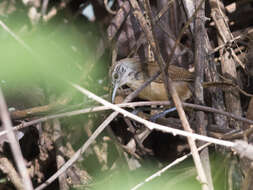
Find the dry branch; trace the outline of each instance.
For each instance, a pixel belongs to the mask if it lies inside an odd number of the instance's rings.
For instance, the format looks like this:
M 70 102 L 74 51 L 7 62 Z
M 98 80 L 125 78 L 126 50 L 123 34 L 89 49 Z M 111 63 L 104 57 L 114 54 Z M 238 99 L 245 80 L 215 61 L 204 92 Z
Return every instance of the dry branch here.
M 194 60 L 195 68 L 195 81 L 194 85 L 195 101 L 194 99 L 195 104 L 205 105 L 204 98 L 204 92 L 202 84 L 204 80 L 204 70 L 206 67 L 208 61 L 207 58 L 207 49 L 205 41 L 206 40 L 205 36 L 206 32 L 205 26 L 205 22 L 203 19 L 205 16 L 205 4 L 204 2 L 201 6 L 201 7 L 197 13 L 196 14 L 194 30 L 195 48 L 195 62 Z M 208 148 L 205 148 L 200 154 L 200 156 L 205 172 L 208 182 L 208 186 L 209 190 L 214 190 L 213 183 L 211 172 L 211 171 Z M 196 125 L 197 131 L 199 134 L 206 135 L 207 133 L 207 124 L 205 115 L 203 111 L 197 111 L 196 114 Z M 201 0 L 197 0 L 195 3 L 195 7 L 198 7 L 200 3 L 201 5 Z M 203 144 L 203 142 L 199 142 L 199 146 Z
M 222 2 L 218 0 L 209 0 L 211 8 L 211 15 L 215 23 L 218 33 L 217 37 L 219 45 L 221 45 L 228 42 L 228 41 L 233 39 L 233 37 L 228 27 L 227 19 L 224 12 L 224 6 Z M 220 51 L 222 72 L 225 77 L 228 77 L 234 81 L 238 81 L 238 79 L 236 71 L 236 63 L 231 55 L 232 54 L 225 49 L 221 49 Z M 242 114 L 240 98 L 239 97 L 239 93 L 237 92 L 232 93 L 228 92 L 225 92 L 225 100 L 228 111 L 238 115 Z
M 5 100 L 1 89 L 0 90 L 0 115 L 2 123 L 4 128 L 7 132 L 8 142 L 9 140 L 11 148 L 14 158 L 15 162 L 17 166 L 19 172 L 22 178 L 23 186 L 24 188 L 28 190 L 32 190 L 33 188 L 32 183 L 27 170 L 23 156 L 21 151 L 20 146 L 12 129 L 12 125 Z

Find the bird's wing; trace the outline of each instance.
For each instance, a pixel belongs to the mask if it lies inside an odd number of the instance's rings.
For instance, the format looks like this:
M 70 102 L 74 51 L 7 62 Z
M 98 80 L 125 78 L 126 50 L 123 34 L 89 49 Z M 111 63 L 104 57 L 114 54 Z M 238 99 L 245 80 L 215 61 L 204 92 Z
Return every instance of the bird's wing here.
M 168 73 L 172 80 L 175 81 L 193 81 L 194 79 L 194 73 L 190 72 L 187 70 L 181 67 L 176 66 L 172 65 L 170 65 L 168 69 Z M 148 66 L 148 76 L 152 76 L 153 75 L 160 70 L 160 69 L 156 63 L 149 63 Z M 156 80 L 155 82 L 163 82 L 162 75 L 160 75 Z

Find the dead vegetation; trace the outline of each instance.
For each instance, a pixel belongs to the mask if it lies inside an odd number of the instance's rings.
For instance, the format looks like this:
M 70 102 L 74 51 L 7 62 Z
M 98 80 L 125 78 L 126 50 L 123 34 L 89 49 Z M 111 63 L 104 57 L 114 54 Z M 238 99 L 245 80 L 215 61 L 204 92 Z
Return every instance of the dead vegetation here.
M 0 84 L 1 88 L 0 103 L 1 130 L 0 135 L 1 149 L 0 164 L 1 176 L 0 189 L 98 189 L 102 188 L 139 189 L 159 188 L 169 189 L 190 188 L 184 178 L 191 177 L 196 189 L 210 190 L 217 189 L 233 189 L 250 190 L 253 186 L 252 157 L 253 129 L 252 71 L 253 5 L 250 0 L 233 1 L 205 0 L 161 0 L 151 1 L 147 0 L 111 1 L 94 0 L 90 1 L 82 0 L 2 0 L 0 4 Z M 114 104 L 110 104 L 113 86 L 120 77 L 120 69 L 115 73 L 116 65 L 123 62 L 127 57 L 139 60 L 138 69 L 134 68 L 127 77 L 133 76 L 130 82 L 143 81 L 134 89 L 129 81 L 118 89 Z M 175 165 L 180 168 L 183 160 L 192 156 L 193 162 L 190 168 L 186 167 L 166 178 L 168 169 Z M 184 81 L 189 94 L 183 103 L 175 81 Z M 94 15 L 90 17 L 84 16 L 87 12 L 87 7 L 92 7 Z M 222 182 L 216 182 L 217 173 L 223 173 Z M 218 166 L 213 163 L 214 155 L 219 155 Z M 179 74 L 174 70 L 170 70 L 171 66 L 181 67 Z M 143 92 L 156 95 L 137 96 Z M 158 101 L 160 96 L 165 97 L 167 101 Z M 149 88 L 154 84 L 160 87 L 155 89 Z M 158 180 L 157 184 L 150 181 L 155 178 Z

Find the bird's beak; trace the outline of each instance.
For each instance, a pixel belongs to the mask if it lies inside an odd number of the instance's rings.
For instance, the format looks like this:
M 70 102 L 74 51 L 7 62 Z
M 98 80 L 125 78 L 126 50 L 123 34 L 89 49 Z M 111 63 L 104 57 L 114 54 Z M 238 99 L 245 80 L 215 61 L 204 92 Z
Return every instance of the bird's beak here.
M 115 83 L 112 95 L 112 103 L 114 103 L 115 98 L 117 91 L 119 87 L 118 83 Z

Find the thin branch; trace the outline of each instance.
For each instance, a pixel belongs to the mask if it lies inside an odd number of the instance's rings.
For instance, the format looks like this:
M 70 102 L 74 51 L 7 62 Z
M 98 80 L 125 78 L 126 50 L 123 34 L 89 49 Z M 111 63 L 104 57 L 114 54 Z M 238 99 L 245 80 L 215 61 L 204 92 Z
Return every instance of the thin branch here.
M 142 186 L 146 183 L 156 178 L 157 177 L 161 176 L 162 172 L 163 173 L 172 167 L 180 163 L 192 155 L 191 151 L 190 153 L 187 154 L 177 159 L 168 165 L 152 175 L 147 178 L 142 182 L 138 184 L 133 188 L 130 190 L 136 190 Z M 207 143 L 198 148 L 198 151 L 200 151 L 210 145 L 212 143 Z
M 143 85 L 132 93 L 126 98 L 125 102 L 129 102 L 133 99 L 138 96 L 139 93 L 153 81 L 159 76 L 161 72 L 159 70 L 157 73 L 152 76 L 144 83 L 143 84 Z
M 154 129 L 158 130 L 175 135 L 181 135 L 187 137 L 189 137 L 211 143 L 217 144 L 228 147 L 233 147 L 234 145 L 234 143 L 233 142 L 221 140 L 205 136 L 177 129 L 170 128 L 166 126 L 161 125 L 154 123 L 151 122 L 141 118 L 111 103 L 97 96 L 79 85 L 70 83 L 72 87 L 76 88 L 77 90 L 96 101 L 106 106 L 108 106 L 115 111 L 120 113 L 126 117 L 128 117 L 138 122 L 143 124 L 151 130 L 155 130 Z
M 232 39 L 229 40 L 225 43 L 218 46 L 209 52 L 209 55 L 213 54 L 220 50 L 220 49 L 225 48 L 228 46 L 230 46 L 230 44 L 234 43 L 238 40 L 242 38 L 244 38 L 250 34 L 253 33 L 253 29 L 251 29 L 245 32 L 245 33 L 232 38 Z
M 175 89 L 172 88 L 174 87 L 170 87 L 170 91 L 172 91 L 172 96 L 179 114 L 181 121 L 183 126 L 186 131 L 183 131 L 156 124 L 143 119 L 122 109 L 117 106 L 112 104 L 105 100 L 99 97 L 76 84 L 71 84 L 72 86 L 84 94 L 93 99 L 105 105 L 109 106 L 116 111 L 120 112 L 122 114 L 143 124 L 151 130 L 156 129 L 164 132 L 171 133 L 174 135 L 182 135 L 187 137 L 191 150 L 193 154 L 194 161 L 199 175 L 203 190 L 204 189 L 209 189 L 207 182 L 206 176 L 202 166 L 201 162 L 197 149 L 195 141 L 195 139 L 211 142 L 215 142 L 213 140 L 213 138 L 207 137 L 192 133 L 192 131 L 189 124 L 184 111 L 182 107 L 181 103 Z M 223 145 L 232 146 L 233 148 L 234 144 L 233 142 L 228 142 L 224 143 L 222 142 Z M 215 139 L 216 143 L 218 139 Z
M 156 44 L 155 39 L 146 21 L 136 0 L 130 0 L 130 3 L 133 8 L 133 13 L 135 17 L 140 25 L 145 34 L 147 39 L 156 58 L 157 61 L 158 59 L 158 64 L 159 64 L 164 82 L 164 86 L 166 90 L 166 92 L 168 96 L 169 97 L 168 82 L 168 81 L 165 69 L 162 68 L 166 65 L 165 64 L 164 61 L 159 51 L 158 46 L 154 45 Z
M 33 125 L 38 123 L 47 121 L 53 119 L 73 116 L 83 114 L 96 112 L 110 110 L 111 108 L 107 106 L 97 106 L 95 107 L 94 107 L 83 109 L 68 112 L 57 114 L 47 116 L 27 122 L 23 122 L 22 124 L 17 125 L 11 129 L 14 131 Z M 253 120 L 252 120 L 227 112 L 217 109 L 211 107 L 193 104 L 189 103 L 184 103 L 183 101 L 182 105 L 185 107 L 189 107 L 198 110 L 200 110 L 208 112 L 220 114 L 249 124 L 253 124 Z M 170 106 L 173 104 L 169 101 L 145 101 L 141 102 L 135 102 L 118 104 L 116 106 L 123 107 L 133 108 L 141 106 L 161 105 L 166 105 Z M 4 136 L 8 132 L 4 131 L 0 131 L 0 137 Z
M 28 190 L 32 190 L 33 189 L 31 180 L 28 173 L 20 147 L 20 146 L 12 129 L 12 125 L 10 117 L 8 111 L 6 103 L 1 89 L 0 90 L 0 115 L 2 123 L 4 127 L 7 132 L 7 137 L 10 143 L 10 144 L 14 159 L 18 169 L 23 181 L 24 189 Z
M 71 0 L 63 0 L 57 5 L 52 7 L 48 12 L 48 14 L 44 15 L 43 16 L 43 21 L 46 22 L 47 22 L 55 16 L 56 16 L 57 12 L 59 12 L 59 11 L 64 9 L 68 4 L 69 2 L 70 4 Z
M 41 12 L 43 18 L 45 14 L 46 14 L 49 0 L 43 0 Z
M 194 31 L 194 39 L 195 47 L 194 52 L 195 50 L 194 62 L 195 70 L 194 93 L 194 102 L 197 104 L 205 105 L 204 98 L 204 91 L 202 83 L 203 83 L 204 79 L 204 67 L 205 69 L 208 61 L 206 54 L 207 56 L 207 45 L 205 42 L 206 40 L 205 35 L 206 31 L 205 26 L 205 22 L 202 18 L 206 17 L 205 16 L 205 3 L 200 2 L 203 0 L 196 0 L 194 3 L 196 8 L 199 4 L 203 4 L 200 7 L 199 11 L 196 12 Z M 207 178 L 209 190 L 214 190 L 211 172 L 210 162 L 208 148 L 205 148 L 200 154 L 200 158 Z M 207 133 L 207 124 L 205 121 L 205 113 L 202 111 L 197 111 L 196 114 L 196 129 L 197 133 L 204 135 L 208 134 Z M 197 146 L 203 145 L 203 142 L 199 142 Z
M 82 153 L 84 153 L 87 148 L 91 145 L 98 136 L 109 124 L 119 113 L 118 112 L 114 112 L 108 116 L 104 121 L 95 131 L 90 137 L 83 145 L 58 171 L 42 184 L 38 187 L 37 186 L 36 190 L 40 190 L 44 188 L 51 183 L 56 179 L 63 173 L 72 165 L 75 163 Z M 155 78 L 159 76 L 159 72 L 153 76 L 151 77 L 137 89 L 129 95 L 128 95 L 124 101 L 124 103 L 126 103 L 136 97 L 140 91 L 150 84 Z
M 162 16 L 166 13 L 172 4 L 173 2 L 174 4 L 174 0 L 169 0 L 167 3 L 167 5 L 163 7 L 160 11 L 155 17 L 155 22 L 158 22 Z
M 17 190 L 21 190 L 25 189 L 23 188 L 23 184 L 21 179 L 19 175 L 15 169 L 15 168 L 12 163 L 8 160 L 8 158 L 1 156 L 0 159 L 0 167 L 3 173 L 5 173 L 13 184 Z
M 36 190 L 40 190 L 44 188 L 51 183 L 56 179 L 72 165 L 79 157 L 92 143 L 97 137 L 106 127 L 116 116 L 120 113 L 143 124 L 152 130 L 155 129 L 170 133 L 174 134 L 172 135 L 177 135 L 177 134 L 185 136 L 190 136 L 197 139 L 218 144 L 225 146 L 232 147 L 234 146 L 234 143 L 229 141 L 225 141 L 213 138 L 187 132 L 176 129 L 171 128 L 153 123 L 143 119 L 120 108 L 116 105 L 112 104 L 109 102 L 101 98 L 81 87 L 79 85 L 71 84 L 72 86 L 88 96 L 88 97 L 93 99 L 109 107 L 114 110 L 115 110 L 95 131 L 91 136 L 79 150 L 64 164 L 62 168 L 61 168 L 52 176 L 42 184 L 38 187 L 37 186 Z
M 112 19 L 111 23 L 108 27 L 107 29 L 107 33 L 108 41 L 111 42 L 116 35 L 122 25 L 129 14 L 130 9 L 130 5 L 128 1 L 125 1 L 117 12 L 115 17 Z
M 170 64 L 165 64 L 164 60 L 163 59 L 159 50 L 159 45 L 157 41 L 154 37 L 154 31 L 153 35 L 151 34 L 150 35 L 146 34 L 148 38 L 149 42 L 156 57 L 161 70 L 165 87 L 168 95 L 170 94 L 176 107 L 178 113 L 183 127 L 186 132 L 192 133 L 192 130 L 187 119 L 180 99 L 170 77 L 168 75 L 168 67 L 166 67 Z M 191 151 L 193 155 L 193 159 L 196 167 L 200 182 L 201 185 L 202 183 L 202 189 L 205 190 L 210 190 L 208 181 L 199 156 L 195 140 L 191 137 L 187 137 L 188 143 L 190 147 Z M 153 32 L 154 30 L 155 24 L 154 20 L 152 16 L 152 13 L 150 4 L 148 0 L 145 0 L 145 4 L 146 10 L 148 13 L 150 19 L 151 19 L 152 30 Z M 173 56 L 178 43 L 180 42 L 174 44 L 174 49 L 172 50 L 172 54 L 170 58 L 170 62 L 169 63 L 173 60 Z M 184 30 L 181 30 L 181 32 L 177 40 L 180 39 Z M 131 4 L 132 2 L 135 2 L 137 9 L 138 3 L 134 0 L 130 0 Z M 144 32 L 151 33 L 151 32 L 150 31 L 146 31 Z M 203 1 L 199 3 L 202 5 Z M 195 13 L 197 13 L 198 9 L 197 9 Z M 197 7 L 200 9 L 201 6 Z M 138 22 L 142 25 L 140 22 L 141 20 Z M 141 13 L 139 13 L 140 17 Z
M 170 59 L 166 65 L 166 68 L 168 68 L 168 67 L 172 62 L 174 59 L 175 52 L 178 45 L 179 45 L 183 35 L 184 35 L 185 32 L 188 27 L 189 27 L 193 20 L 196 16 L 197 13 L 202 6 L 202 5 L 205 1 L 206 0 L 202 0 L 196 9 L 194 13 L 188 20 L 185 24 L 184 26 L 181 30 L 179 34 L 171 51 L 170 58 Z
M 223 2 L 219 0 L 209 0 L 209 2 L 211 9 L 211 15 L 215 23 L 215 24 L 218 34 L 217 33 L 218 44 L 221 45 L 234 38 L 232 35 L 225 17 L 225 13 L 222 11 L 220 6 L 224 7 Z M 236 68 L 236 63 L 232 56 L 230 52 L 225 50 L 226 49 L 220 49 L 221 63 L 221 67 L 222 73 L 229 76 L 235 80 L 237 81 L 238 79 Z M 238 115 L 242 115 L 241 100 L 240 102 L 239 93 L 237 92 L 225 92 L 225 100 L 226 106 L 228 111 L 234 113 Z M 230 124 L 236 128 L 235 124 L 230 122 Z
M 9 29 L 7 25 L 5 25 L 0 19 L 0 26 L 6 31 L 19 43 L 29 52 L 33 54 L 33 50 L 20 38 L 13 32 L 12 33 L 11 29 Z
M 104 5 L 106 9 L 110 14 L 115 15 L 116 15 L 117 12 L 111 9 L 108 4 L 108 0 L 104 0 Z

